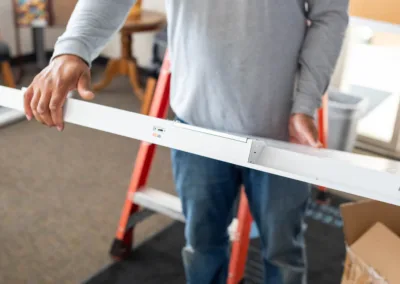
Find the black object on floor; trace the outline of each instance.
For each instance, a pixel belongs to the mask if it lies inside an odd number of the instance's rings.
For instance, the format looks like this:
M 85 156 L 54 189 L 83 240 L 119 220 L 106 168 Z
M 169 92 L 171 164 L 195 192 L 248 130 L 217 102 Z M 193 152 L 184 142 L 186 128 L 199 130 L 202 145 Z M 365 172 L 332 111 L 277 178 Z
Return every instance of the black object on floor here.
M 184 244 L 184 224 L 176 222 L 135 249 L 129 259 L 114 263 L 83 283 L 88 284 L 157 284 L 162 283 L 169 284 L 185 284 L 185 279 L 181 255 L 181 249 Z M 333 222 L 323 222 L 330 214 L 337 215 L 335 207 L 330 207 L 314 205 L 312 213 L 308 214 L 306 221 L 308 227 L 306 237 L 309 270 L 308 274 L 309 278 L 308 284 L 340 284 L 345 254 L 344 237 L 340 226 Z M 260 254 L 259 239 L 251 240 L 245 274 L 245 284 L 262 284 L 262 267 Z
M 170 284 L 176 284 L 185 283 L 185 278 L 181 256 L 181 250 L 184 243 L 184 224 L 176 222 L 158 234 L 148 240 L 133 250 L 132 254 L 125 260 L 116 262 L 106 267 L 96 275 L 82 283 L 89 284 L 157 284 L 161 283 Z

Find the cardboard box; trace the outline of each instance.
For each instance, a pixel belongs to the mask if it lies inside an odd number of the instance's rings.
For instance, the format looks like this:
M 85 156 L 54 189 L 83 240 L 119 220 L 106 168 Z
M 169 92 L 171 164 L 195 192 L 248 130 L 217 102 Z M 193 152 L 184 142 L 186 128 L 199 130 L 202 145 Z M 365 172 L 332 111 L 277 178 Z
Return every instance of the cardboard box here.
M 371 201 L 367 200 L 358 202 L 345 204 L 341 206 L 341 211 L 344 223 L 344 231 L 347 249 L 346 262 L 341 284 L 396 284 L 400 283 L 400 269 L 397 267 L 400 262 L 400 207 L 376 201 Z

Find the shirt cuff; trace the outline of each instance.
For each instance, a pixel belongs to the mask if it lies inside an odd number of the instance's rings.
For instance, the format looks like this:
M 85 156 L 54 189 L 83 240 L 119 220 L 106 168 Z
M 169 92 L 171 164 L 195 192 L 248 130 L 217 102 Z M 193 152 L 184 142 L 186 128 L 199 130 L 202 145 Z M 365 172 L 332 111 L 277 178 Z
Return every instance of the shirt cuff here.
M 304 114 L 309 116 L 314 117 L 316 113 L 316 111 L 321 105 L 321 98 L 316 99 L 310 95 L 305 94 L 301 93 L 296 93 L 295 97 L 294 98 L 294 102 L 292 108 L 292 114 Z
M 66 54 L 78 56 L 79 57 L 83 60 L 91 67 L 91 58 L 89 50 L 87 46 L 82 42 L 78 40 L 70 39 L 59 39 L 55 46 L 53 54 L 51 58 L 51 62 L 57 56 Z

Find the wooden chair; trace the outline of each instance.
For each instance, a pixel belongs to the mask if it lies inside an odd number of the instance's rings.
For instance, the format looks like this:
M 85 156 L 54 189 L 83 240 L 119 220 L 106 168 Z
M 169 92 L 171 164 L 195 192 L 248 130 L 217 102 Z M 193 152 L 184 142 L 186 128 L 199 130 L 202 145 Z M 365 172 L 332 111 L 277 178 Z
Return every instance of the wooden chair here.
M 152 78 L 148 79 L 146 85 L 146 89 L 143 90 L 140 84 L 136 61 L 133 55 L 132 45 L 133 39 L 133 34 L 152 31 L 157 31 L 163 28 L 166 24 L 166 18 L 164 14 L 154 11 L 143 10 L 139 15 L 135 5 L 120 31 L 121 39 L 121 58 L 114 58 L 109 60 L 102 79 L 93 86 L 94 91 L 99 91 L 106 87 L 110 84 L 114 77 L 121 75 L 127 76 L 129 79 L 134 93 L 141 102 L 142 102 L 141 113 L 147 115 L 149 111 L 156 83 L 156 80 Z
M 10 51 L 8 45 L 0 39 L 0 65 L 1 69 L 0 73 L 2 76 L 3 81 L 5 86 L 15 88 L 16 86 L 14 78 L 11 67 L 9 62 L 10 58 Z

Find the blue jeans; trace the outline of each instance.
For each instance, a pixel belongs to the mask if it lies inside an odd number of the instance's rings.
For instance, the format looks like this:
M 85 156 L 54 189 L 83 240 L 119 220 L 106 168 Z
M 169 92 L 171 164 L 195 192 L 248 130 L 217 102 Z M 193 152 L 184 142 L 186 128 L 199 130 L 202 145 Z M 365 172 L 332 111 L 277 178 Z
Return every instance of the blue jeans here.
M 241 184 L 245 186 L 252 215 L 257 225 L 260 234 L 262 246 L 262 253 L 265 270 L 264 283 L 273 284 L 295 284 L 306 283 L 306 266 L 304 250 L 304 228 L 303 219 L 309 196 L 309 185 L 301 182 L 230 164 L 176 150 L 172 150 L 173 173 L 178 194 L 182 202 L 183 212 L 186 219 L 185 233 L 186 245 L 182 252 L 187 284 L 225 284 L 227 279 L 229 260 L 229 238 L 226 230 L 234 216 L 234 207 Z

